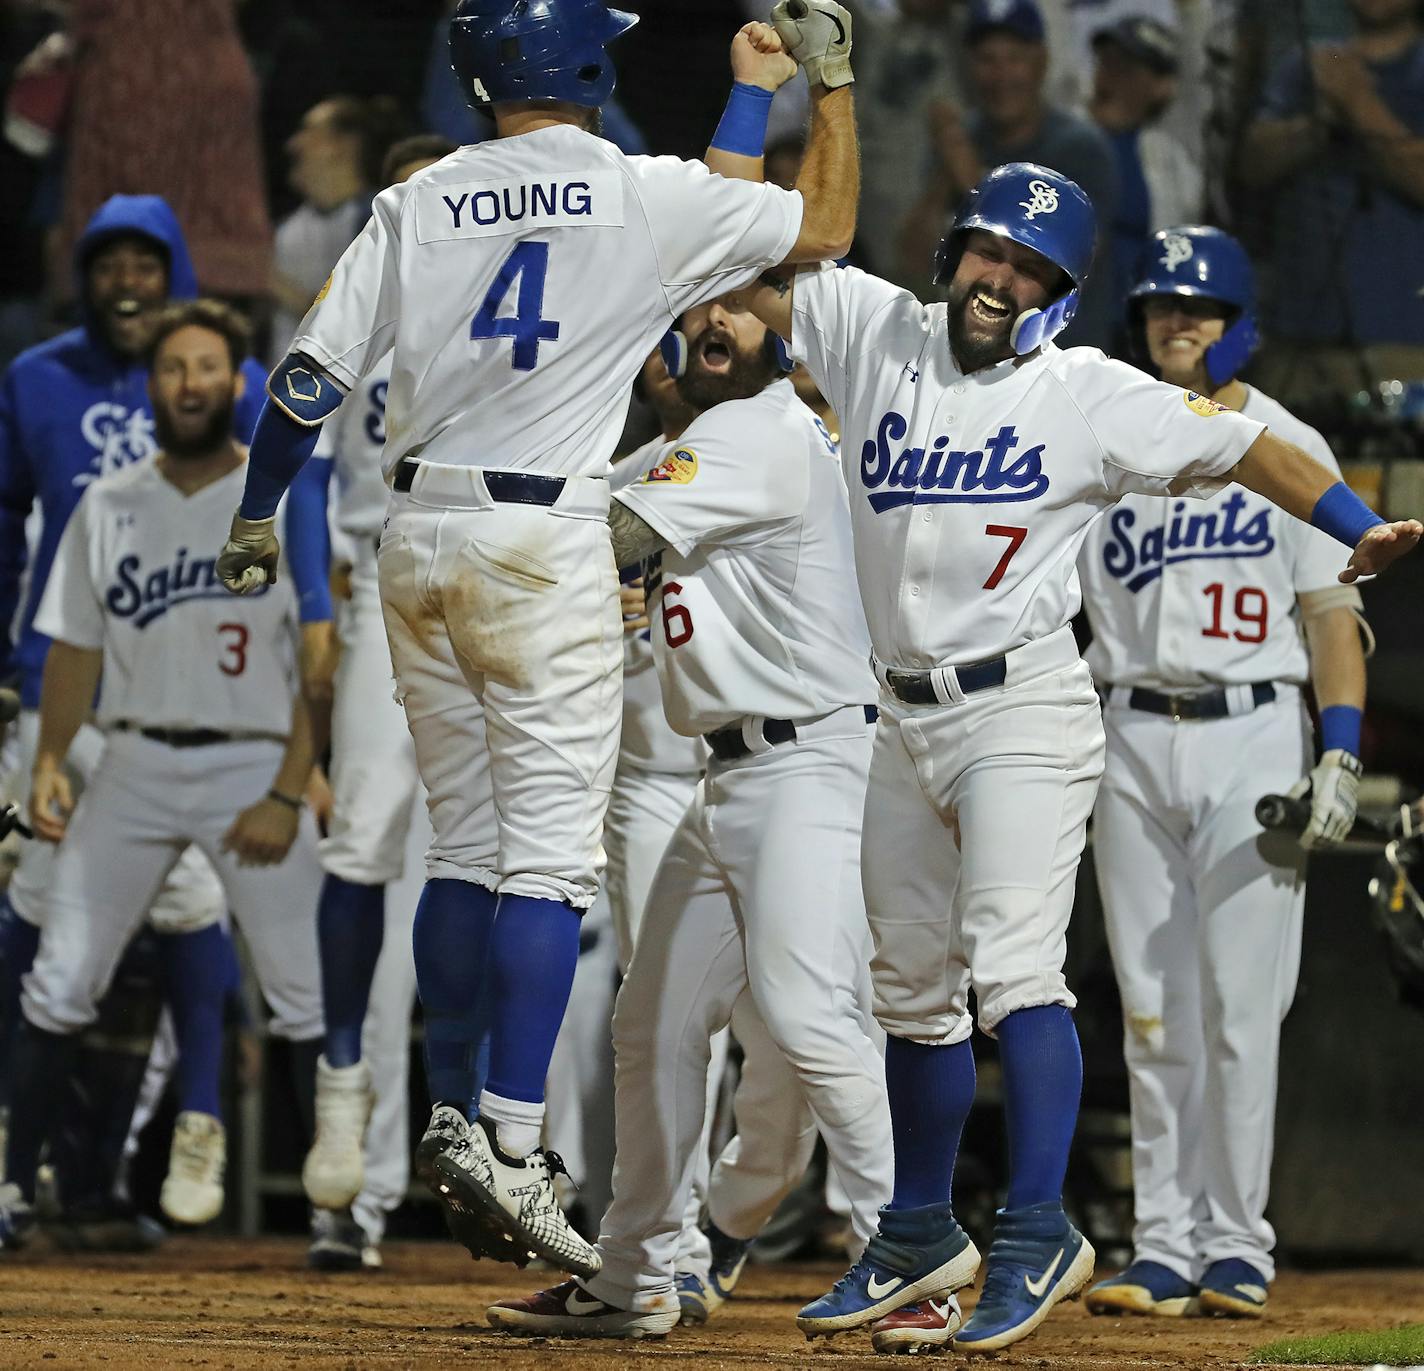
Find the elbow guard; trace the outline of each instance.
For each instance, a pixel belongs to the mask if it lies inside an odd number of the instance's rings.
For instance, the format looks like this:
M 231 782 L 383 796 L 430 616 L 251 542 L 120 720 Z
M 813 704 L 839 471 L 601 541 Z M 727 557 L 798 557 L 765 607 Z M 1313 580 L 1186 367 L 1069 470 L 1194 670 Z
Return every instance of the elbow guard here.
M 309 359 L 297 353 L 287 355 L 269 376 L 267 387 L 269 397 L 291 420 L 305 427 L 317 427 L 337 409 L 345 397 L 345 393 L 330 376 Z

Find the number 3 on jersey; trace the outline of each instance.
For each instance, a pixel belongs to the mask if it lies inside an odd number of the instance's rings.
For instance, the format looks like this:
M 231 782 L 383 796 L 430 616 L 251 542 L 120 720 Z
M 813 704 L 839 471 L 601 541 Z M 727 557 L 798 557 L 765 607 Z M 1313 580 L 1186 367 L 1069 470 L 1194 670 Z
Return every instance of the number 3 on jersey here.
M 513 338 L 512 364 L 515 369 L 529 371 L 538 365 L 540 342 L 559 339 L 560 323 L 542 317 L 550 245 L 545 242 L 521 242 L 516 245 L 504 262 L 471 323 L 470 339 Z M 517 282 L 518 290 L 514 313 L 501 316 L 498 312 Z

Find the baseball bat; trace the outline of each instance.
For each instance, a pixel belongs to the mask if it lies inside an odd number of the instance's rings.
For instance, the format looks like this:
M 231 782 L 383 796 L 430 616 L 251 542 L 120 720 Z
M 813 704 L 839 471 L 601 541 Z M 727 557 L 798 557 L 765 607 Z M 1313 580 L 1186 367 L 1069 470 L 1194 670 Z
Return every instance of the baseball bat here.
M 1255 807 L 1255 817 L 1264 829 L 1292 833 L 1298 836 L 1308 826 L 1311 816 L 1311 803 L 1307 797 L 1294 798 L 1279 794 L 1266 794 L 1258 800 Z M 1379 848 L 1390 842 L 1396 835 L 1392 824 L 1358 814 L 1344 841 Z

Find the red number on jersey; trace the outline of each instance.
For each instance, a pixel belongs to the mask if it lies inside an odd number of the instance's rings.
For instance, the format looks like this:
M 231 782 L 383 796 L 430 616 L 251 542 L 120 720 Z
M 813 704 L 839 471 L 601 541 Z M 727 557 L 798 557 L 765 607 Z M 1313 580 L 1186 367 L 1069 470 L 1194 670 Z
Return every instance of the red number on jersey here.
M 661 603 L 662 621 L 666 643 L 671 648 L 679 647 L 691 639 L 694 631 L 691 615 L 687 608 L 680 604 L 669 604 L 669 596 L 681 593 L 683 588 L 679 582 L 669 580 L 664 582 Z
M 245 672 L 247 663 L 247 648 L 249 640 L 249 630 L 245 625 L 237 623 L 225 623 L 218 626 L 218 633 L 225 636 L 223 647 L 224 656 L 218 661 L 219 668 L 224 674 L 235 677 L 240 676 Z
M 983 585 L 982 589 L 994 589 L 999 585 L 1012 559 L 1024 542 L 1028 531 L 1026 527 L 995 525 L 987 525 L 986 535 L 1008 539 L 1008 545 L 990 575 Z
M 1224 583 L 1214 583 L 1204 588 L 1203 593 L 1211 600 L 1212 608 L 1211 624 L 1201 632 L 1204 637 L 1222 639 L 1233 637 L 1243 643 L 1260 643 L 1265 640 L 1268 623 L 1268 600 L 1264 591 L 1255 587 L 1243 587 L 1238 590 L 1233 600 L 1233 609 L 1238 622 L 1248 626 L 1250 631 L 1243 631 L 1239 628 L 1228 633 L 1222 625 L 1225 590 Z

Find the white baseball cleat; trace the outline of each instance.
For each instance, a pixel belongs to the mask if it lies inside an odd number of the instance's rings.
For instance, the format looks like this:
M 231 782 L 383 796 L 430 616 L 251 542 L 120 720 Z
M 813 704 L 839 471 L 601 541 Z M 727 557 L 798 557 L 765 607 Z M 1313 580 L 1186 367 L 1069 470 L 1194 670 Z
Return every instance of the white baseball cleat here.
M 523 1158 L 513 1158 L 499 1149 L 493 1123 L 479 1118 L 470 1127 L 464 1143 L 441 1154 L 433 1161 L 434 1189 L 451 1208 L 481 1219 L 485 1225 L 508 1237 L 520 1252 L 529 1252 L 575 1275 L 590 1279 L 601 1270 L 601 1257 L 570 1225 L 558 1201 L 553 1177 L 568 1173 L 557 1153 L 540 1149 Z
M 160 1192 L 160 1206 L 166 1216 L 179 1224 L 194 1226 L 206 1224 L 218 1216 L 223 1207 L 226 1152 L 224 1124 L 217 1117 L 200 1111 L 183 1111 L 177 1118 L 172 1137 L 169 1168 Z
M 303 1187 L 308 1198 L 317 1209 L 343 1210 L 359 1196 L 364 1182 L 363 1142 L 374 1099 L 370 1070 L 364 1060 L 346 1068 L 331 1068 L 324 1055 L 318 1059 L 316 1089 L 316 1135 L 305 1160 L 302 1173 Z

